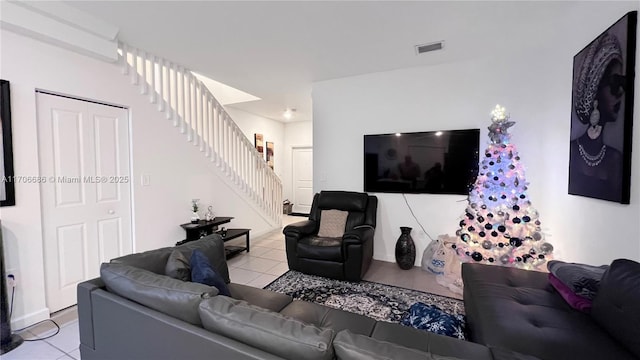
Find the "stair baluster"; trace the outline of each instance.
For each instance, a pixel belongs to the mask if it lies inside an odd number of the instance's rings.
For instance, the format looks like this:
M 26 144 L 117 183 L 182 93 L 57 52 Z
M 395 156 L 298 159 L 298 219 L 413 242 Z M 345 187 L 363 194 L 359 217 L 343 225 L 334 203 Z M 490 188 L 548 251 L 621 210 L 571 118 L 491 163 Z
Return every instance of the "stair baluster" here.
M 202 82 L 188 70 L 178 64 L 123 43 L 118 45 L 123 75 L 130 76 L 132 85 L 140 86 L 140 95 L 148 95 L 151 103 L 157 103 L 158 111 L 166 113 L 166 118 L 185 135 L 189 141 L 208 157 L 220 170 L 248 199 L 256 204 L 274 225 L 279 225 L 282 217 L 281 213 L 282 185 L 280 180 L 257 151 L 252 142 L 244 134 Z

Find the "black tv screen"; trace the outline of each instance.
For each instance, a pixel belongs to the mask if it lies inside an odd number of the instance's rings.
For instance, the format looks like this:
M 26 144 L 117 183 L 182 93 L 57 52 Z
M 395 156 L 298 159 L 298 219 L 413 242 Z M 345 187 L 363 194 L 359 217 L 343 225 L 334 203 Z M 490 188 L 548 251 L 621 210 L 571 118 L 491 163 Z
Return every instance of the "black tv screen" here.
M 368 135 L 364 135 L 364 192 L 411 193 L 453 194 L 467 195 L 478 174 L 479 160 L 479 129 L 458 130 Z

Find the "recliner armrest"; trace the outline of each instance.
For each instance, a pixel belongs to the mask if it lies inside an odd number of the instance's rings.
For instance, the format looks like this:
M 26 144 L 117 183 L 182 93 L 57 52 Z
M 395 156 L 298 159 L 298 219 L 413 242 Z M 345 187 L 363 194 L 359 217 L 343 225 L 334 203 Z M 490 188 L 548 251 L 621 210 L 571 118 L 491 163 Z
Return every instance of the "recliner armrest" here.
M 349 244 L 356 244 L 361 243 L 368 240 L 372 238 L 374 233 L 374 228 L 369 225 L 363 225 L 354 227 L 351 231 L 345 232 L 342 238 L 344 243 Z
M 313 234 L 317 232 L 317 222 L 313 220 L 306 220 L 300 222 L 294 223 L 287 226 L 283 229 L 283 233 L 288 237 L 293 237 L 299 239 L 305 236 Z

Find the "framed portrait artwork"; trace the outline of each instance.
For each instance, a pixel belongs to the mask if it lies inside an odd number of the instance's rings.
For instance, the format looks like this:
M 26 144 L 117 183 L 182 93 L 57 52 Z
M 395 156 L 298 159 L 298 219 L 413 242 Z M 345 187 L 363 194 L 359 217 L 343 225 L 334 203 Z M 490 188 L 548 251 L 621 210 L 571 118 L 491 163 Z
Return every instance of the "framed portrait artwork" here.
M 14 174 L 12 143 L 11 118 L 10 95 L 10 87 L 9 81 L 4 80 L 0 80 L 0 170 L 0 206 L 11 206 L 15 205 L 15 190 L 13 178 Z
M 263 134 L 254 133 L 254 143 L 255 147 L 262 158 L 264 159 L 264 149 Z
M 268 166 L 273 170 L 274 168 L 274 143 L 272 142 L 266 142 L 266 161 Z
M 626 204 L 630 201 L 632 131 L 636 42 L 637 10 L 628 13 L 601 34 L 573 57 L 573 77 L 570 148 L 569 179 L 568 193 L 572 194 Z

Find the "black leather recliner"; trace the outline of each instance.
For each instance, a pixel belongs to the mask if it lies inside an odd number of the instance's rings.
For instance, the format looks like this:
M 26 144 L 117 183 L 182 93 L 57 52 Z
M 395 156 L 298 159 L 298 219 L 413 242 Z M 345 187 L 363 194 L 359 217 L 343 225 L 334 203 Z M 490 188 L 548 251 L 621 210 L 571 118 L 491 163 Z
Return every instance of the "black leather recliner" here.
M 288 265 L 290 269 L 299 271 L 304 273 L 342 280 L 360 281 L 368 270 L 373 256 L 373 240 L 376 223 L 377 197 L 363 193 L 339 191 L 323 191 L 314 195 L 310 216 L 308 220 L 286 226 L 283 230 L 285 236 Z M 343 238 L 324 238 L 317 235 L 320 227 L 322 211 L 334 209 L 348 212 Z

